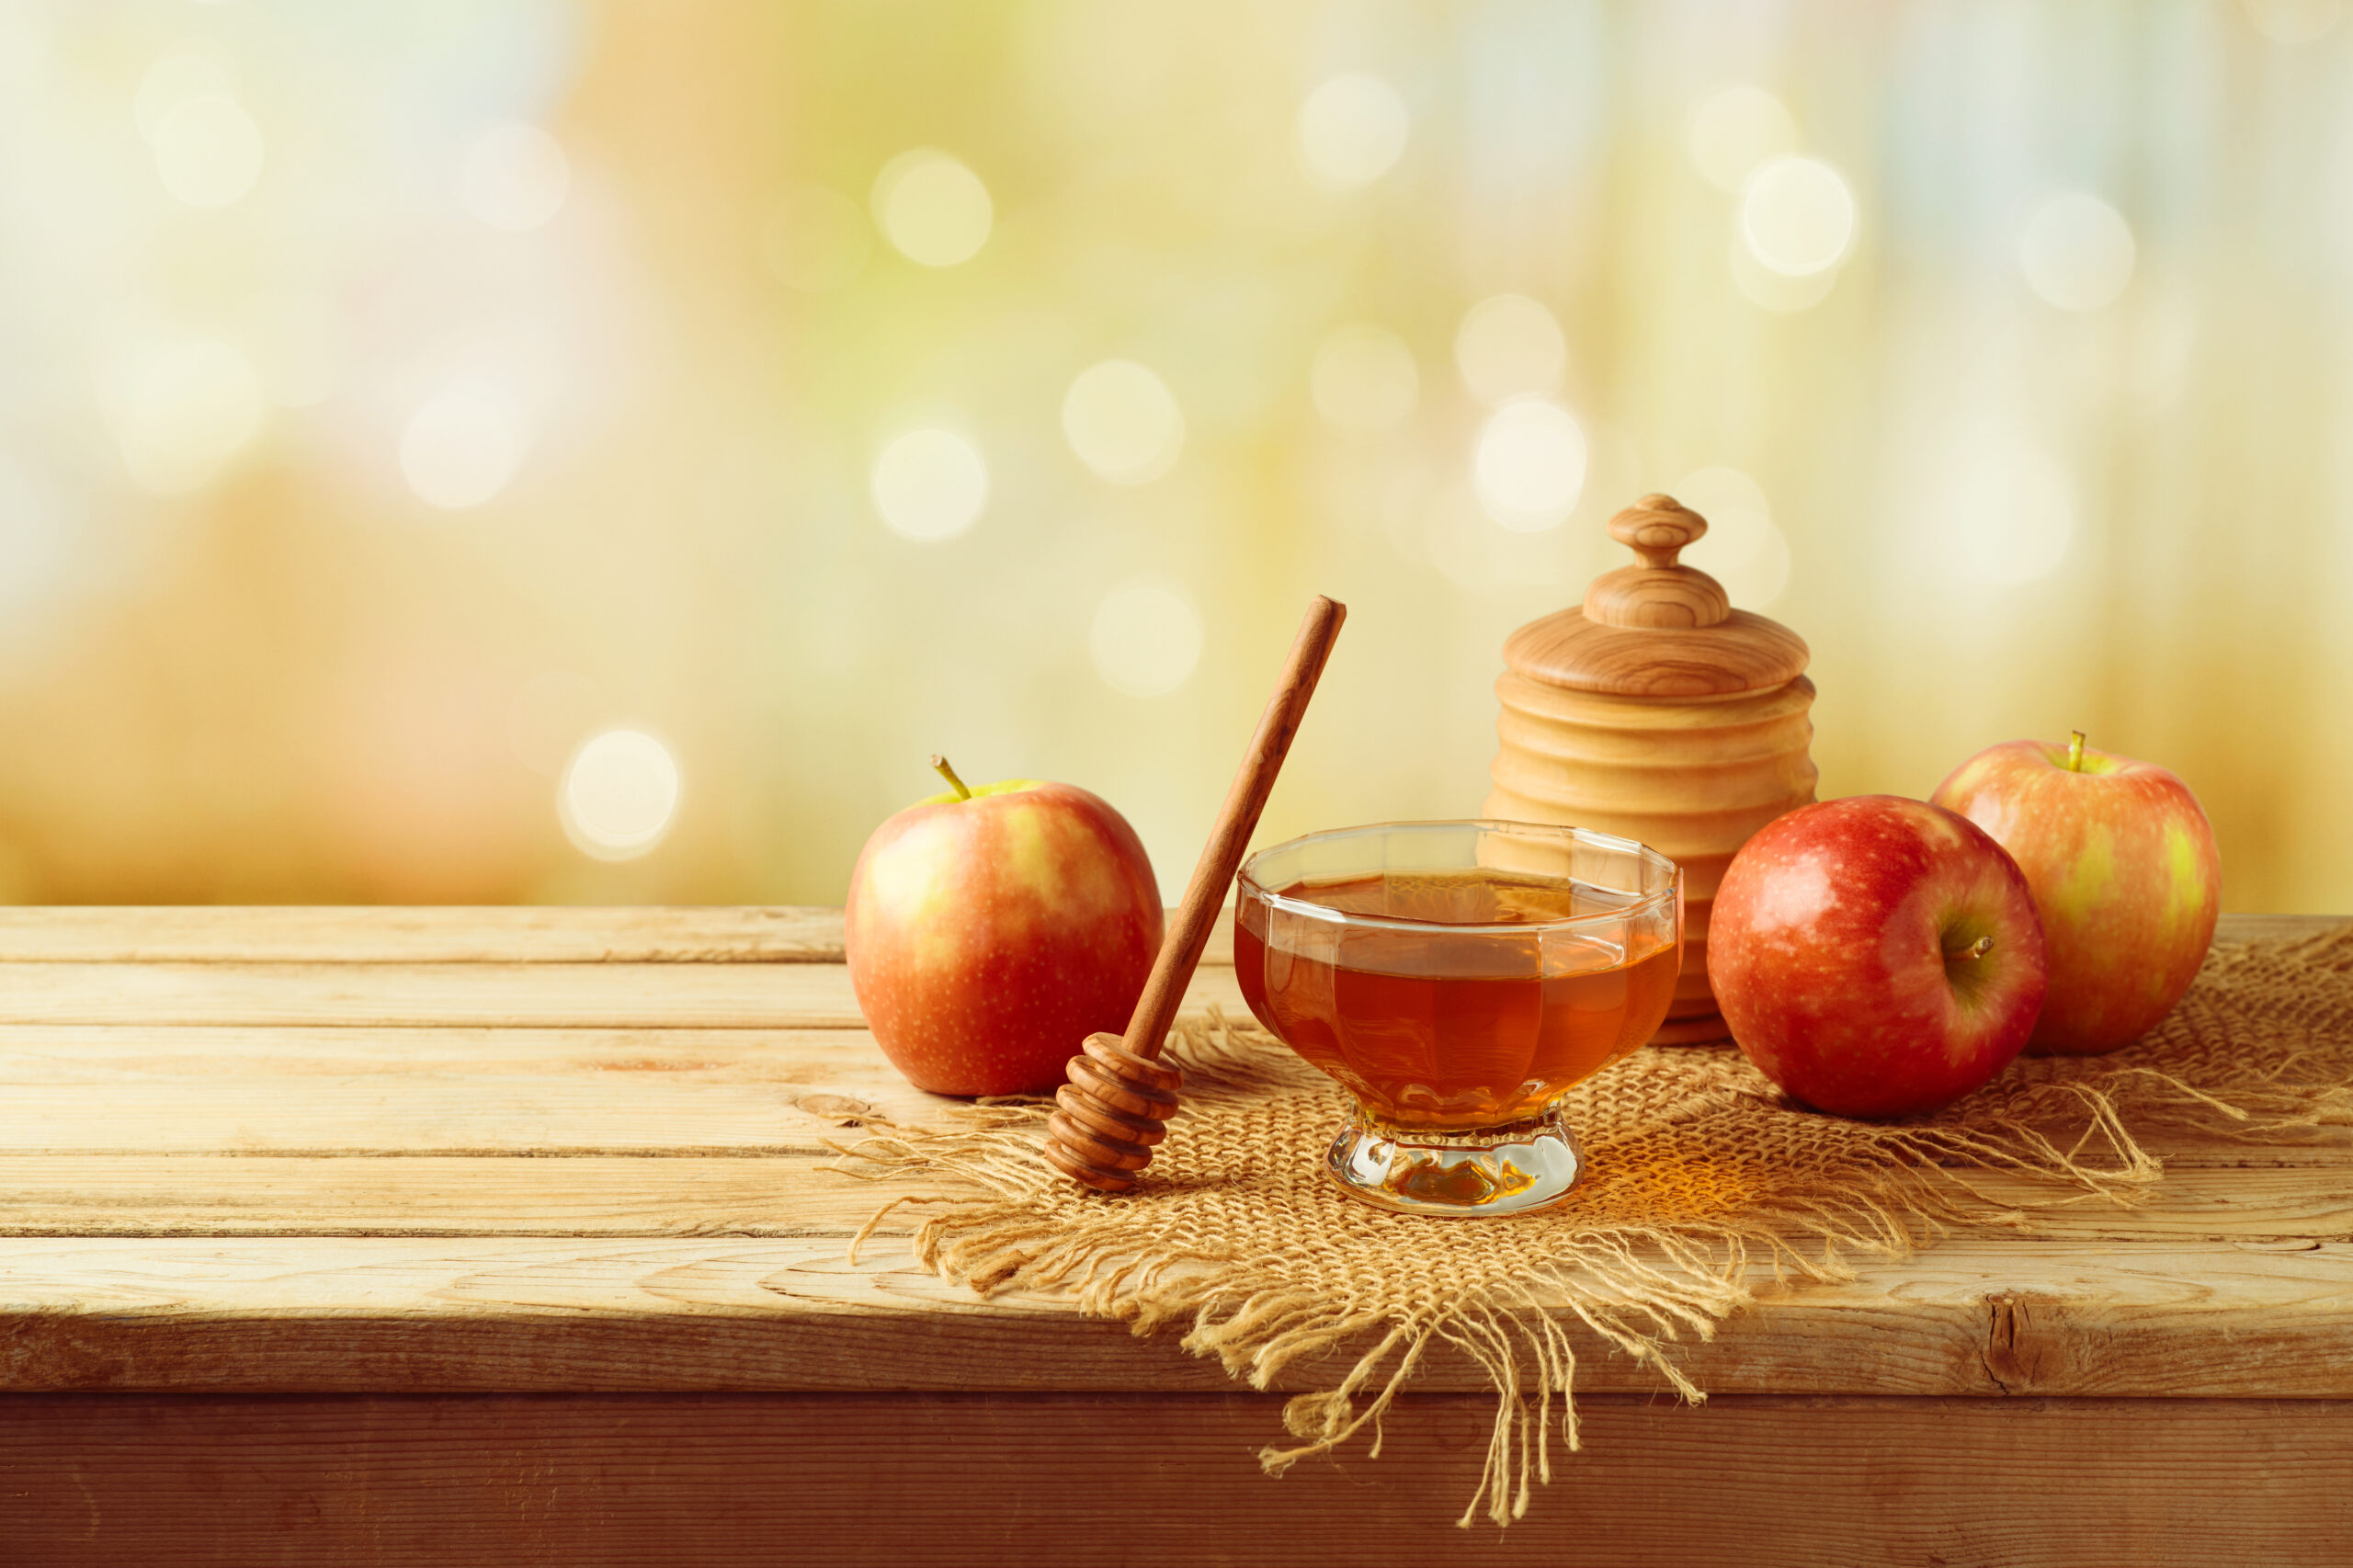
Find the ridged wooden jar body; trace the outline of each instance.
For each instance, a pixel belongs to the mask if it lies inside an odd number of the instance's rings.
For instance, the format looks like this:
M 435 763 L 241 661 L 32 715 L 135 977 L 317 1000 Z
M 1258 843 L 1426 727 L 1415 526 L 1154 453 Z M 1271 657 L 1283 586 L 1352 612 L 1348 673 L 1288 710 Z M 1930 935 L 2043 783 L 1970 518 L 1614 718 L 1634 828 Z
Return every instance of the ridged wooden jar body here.
M 1500 751 L 1491 768 L 1494 786 L 1483 814 L 1491 818 L 1580 826 L 1639 840 L 1678 862 L 1686 877 L 1686 949 L 1675 1003 L 1654 1043 L 1694 1043 L 1728 1038 L 1706 979 L 1708 909 L 1731 858 L 1754 833 L 1785 812 L 1813 801 L 1818 774 L 1809 756 L 1813 685 L 1803 676 L 1771 688 L 1716 697 L 1631 697 L 1563 688 L 1506 671 L 1498 680 Z

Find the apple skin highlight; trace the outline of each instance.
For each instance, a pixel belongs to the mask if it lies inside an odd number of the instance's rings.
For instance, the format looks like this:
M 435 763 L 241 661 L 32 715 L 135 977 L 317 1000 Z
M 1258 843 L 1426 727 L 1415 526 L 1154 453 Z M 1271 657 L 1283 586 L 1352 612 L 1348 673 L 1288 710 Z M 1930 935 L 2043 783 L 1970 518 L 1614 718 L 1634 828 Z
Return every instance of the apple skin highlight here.
M 2166 768 L 2081 746 L 2018 740 L 1991 747 L 1961 765 L 1938 789 L 1931 800 L 1972 820 L 2007 849 L 2027 879 L 2043 922 L 2051 978 L 2042 1015 L 2027 1049 L 2031 1054 L 2098 1054 L 2136 1040 L 2167 1014 L 2188 989 L 2210 948 L 2220 911 L 2220 861 L 2210 824 L 2189 787 Z
M 1131 824 L 1101 797 L 1067 784 L 1017 779 L 920 801 L 887 820 L 870 835 L 851 878 L 845 915 L 847 964 L 860 1007 L 885 1057 L 916 1086 L 945 1095 L 979 1096 L 1047 1092 L 1063 1081 L 1067 1062 L 1090 1032 L 1124 1030 L 1161 944 L 1165 916 L 1151 864 Z
M 1711 913 L 1708 975 L 1737 1044 L 1756 1065 L 1792 1097 L 1818 1109 L 1862 1119 L 1897 1118 L 1931 1112 L 1993 1080 L 2023 1049 L 2042 1003 L 2047 975 L 2040 924 L 2025 878 L 1997 843 L 1963 817 L 1925 802 L 1890 796 L 1859 796 L 1806 806 L 1775 820 L 1741 847 L 1722 881 Z

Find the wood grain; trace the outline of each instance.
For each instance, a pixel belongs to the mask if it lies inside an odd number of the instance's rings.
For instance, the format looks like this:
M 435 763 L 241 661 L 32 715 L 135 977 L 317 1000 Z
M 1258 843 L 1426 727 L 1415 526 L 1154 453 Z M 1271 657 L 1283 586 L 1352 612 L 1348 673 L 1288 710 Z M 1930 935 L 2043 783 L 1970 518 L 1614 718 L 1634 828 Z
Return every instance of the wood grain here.
M 587 963 L 842 961 L 842 921 L 840 909 L 784 906 L 633 908 L 574 907 L 289 906 L 0 906 L 0 962 Z M 2266 913 L 2225 914 L 2217 936 L 2222 939 L 2312 935 L 2345 921 L 2345 916 Z M 1232 966 L 1231 920 L 1221 920 L 1202 955 L 1201 964 Z
M 1156 1058 L 1178 1010 L 1189 1003 L 1188 991 L 1214 928 L 1231 919 L 1222 919 L 1239 868 L 1346 618 L 1346 606 L 1320 595 L 1311 601 L 1271 697 L 1247 744 L 1155 960 L 1123 1037 L 1125 1050 L 1148 1061 Z
M 767 1150 L 803 1145 L 808 1128 L 934 1121 L 963 1102 L 913 1088 L 892 1069 L 862 1031 L 805 1031 L 812 1046 L 761 1031 L 699 1031 L 676 1042 L 647 1030 L 574 1056 L 567 1031 L 537 1031 L 544 1054 L 534 1063 L 509 1040 L 492 1061 L 420 1060 L 412 1067 L 330 1055 L 288 1062 L 257 1053 L 197 1062 L 177 1074 L 140 1062 L 110 1080 L 99 1061 L 77 1060 L 29 1080 L 19 1068 L 0 1069 L 0 1152 L 58 1155 L 153 1153 L 262 1154 L 563 1153 Z M 2245 1139 L 2222 1129 L 2156 1127 L 2143 1121 L 2142 1142 L 2177 1173 L 2194 1168 L 2340 1167 L 2353 1163 L 2353 1142 L 2339 1130 L 2313 1129 L 2296 1138 Z M 373 1038 L 434 1040 L 460 1031 L 369 1030 Z M 730 1037 L 791 1043 L 727 1050 Z
M 63 1156 L 101 1154 L 564 1154 L 808 1150 L 826 1131 L 878 1119 L 915 1125 L 937 1119 L 960 1102 L 914 1088 L 892 1069 L 863 1029 L 586 1029 L 447 1028 L 188 1028 L 121 1026 L 0 1026 L 0 1152 Z M 2323 1128 L 2294 1142 L 2237 1139 L 2222 1131 L 2154 1125 L 2141 1118 L 2143 1142 L 2177 1173 L 2198 1168 L 2313 1168 L 2316 1180 L 2352 1187 L 2353 1136 Z
M 1177 1108 L 1181 1073 L 1156 1061 L 1191 986 L 1211 934 L 1219 926 L 1239 868 L 1347 612 L 1344 605 L 1317 595 L 1305 613 L 1272 696 L 1249 742 L 1121 1037 L 1104 1031 L 1089 1034 L 1068 1062 L 1068 1083 L 1056 1091 L 1057 1109 L 1050 1122 L 1043 1151 L 1051 1164 L 1082 1187 L 1112 1194 L 1132 1189 Z
M 1607 527 L 1612 539 L 1634 551 L 1639 564 L 1605 574 L 1590 585 L 1583 606 L 1586 619 L 1609 626 L 1648 628 L 1692 628 L 1717 625 L 1728 618 L 1731 607 L 1723 586 L 1704 572 L 1678 564 L 1679 552 L 1709 532 L 1707 520 L 1671 497 L 1654 492 L 1612 516 Z
M 1678 985 L 1659 1043 L 1688 1043 L 1728 1039 L 1706 977 L 1707 930 L 1712 898 L 1733 856 L 1750 835 L 1775 818 L 1813 799 L 1817 774 L 1809 754 L 1813 684 L 1801 676 L 1766 690 L 1686 699 L 1606 694 L 1550 685 L 1514 668 L 1497 680 L 1499 750 L 1490 767 L 1493 788 L 1482 813 L 1491 817 L 1581 826 L 1633 838 L 1677 860 L 1684 878 L 1686 921 Z
M 999 1565 L 1050 1554 L 1073 1567 L 1416 1562 L 1668 1568 L 1729 1560 L 1755 1568 L 2044 1568 L 2049 1565 L 2218 1568 L 2339 1563 L 2353 1524 L 2353 1406 L 2342 1403 L 1720 1399 L 1700 1409 L 1594 1396 L 1580 1410 L 1586 1445 L 1510 1530 L 1452 1526 L 1476 1480 L 1492 1406 L 1479 1397 L 1410 1396 L 1390 1418 L 1382 1454 L 1308 1461 L 1277 1481 L 1260 1475 L 1254 1452 L 1280 1430 L 1275 1399 L 1240 1394 L 1149 1398 L 993 1395 L 235 1400 L 20 1397 L 0 1402 L 0 1524 L 20 1561 L 53 1568 L 168 1562 L 187 1568 L 553 1562 L 586 1568 L 642 1564 Z M 1074 1484 L 1112 1451 L 1147 1454 L 1111 1487 Z
M 843 1123 L 848 1096 L 760 1083 L 679 1084 L 657 1074 L 608 1082 L 486 1075 L 406 1079 L 388 1074 L 353 1078 L 250 1076 L 119 1084 L 95 1097 L 86 1085 L 16 1085 L 6 1090 L 6 1114 L 0 1117 L 0 1152 L 38 1158 L 112 1153 L 343 1155 L 658 1153 L 722 1149 L 748 1153 L 816 1153 L 817 1141 Z
M 0 906 L 0 961 L 453 963 L 484 960 L 535 963 L 842 961 L 842 913 L 836 908 L 796 906 L 554 907 L 291 906 Z
M 916 1270 L 887 1238 L 849 1264 L 840 1235 L 766 1238 L 21 1237 L 0 1243 L 0 1388 L 198 1392 L 844 1390 L 1202 1390 L 1233 1386 L 1215 1363 L 1190 1358 L 1169 1335 L 1139 1341 L 1120 1324 L 1081 1318 L 1064 1303 L 982 1299 Z M 2353 1398 L 2353 1243 L 1953 1241 L 1903 1265 L 1870 1264 L 1851 1282 L 1777 1292 L 1703 1342 L 1676 1346 L 1677 1362 L 1710 1392 L 1986 1396 Z M 1656 1392 L 1662 1380 L 1571 1324 L 1580 1391 Z M 1443 1347 L 1416 1373 L 1415 1388 L 1474 1392 L 1490 1387 L 1483 1368 Z M 1281 1388 L 1327 1387 L 1353 1353 L 1287 1370 Z
M 1505 642 L 1506 673 L 1495 685 L 1502 710 L 1484 817 L 1580 826 L 1631 837 L 1676 859 L 1683 869 L 1688 916 L 1677 990 L 1654 1044 L 1706 1043 L 1730 1038 L 1709 987 L 1706 961 L 1708 909 L 1726 865 L 1746 839 L 1776 817 L 1814 800 L 1816 771 L 1809 755 L 1813 685 L 1802 676 L 1811 653 L 1795 632 L 1762 616 L 1732 609 L 1721 584 L 1677 562 L 1678 551 L 1708 532 L 1707 521 L 1666 494 L 1651 493 L 1616 514 L 1608 524 L 1612 538 L 1634 550 L 1640 563 L 1596 578 L 1581 605 L 1521 626 Z
M 0 1024 L 163 1024 L 190 1026 L 470 1026 L 501 1028 L 860 1028 L 863 1023 L 845 965 L 819 963 L 765 964 L 627 963 L 545 965 L 483 961 L 443 964 L 26 962 L 0 968 Z M 1230 1017 L 1249 1017 L 1231 968 L 1204 969 L 1196 974 L 1184 1001 L 1188 1012 L 1219 1005 Z
M 534 1127 L 486 1111 L 475 1123 L 427 1130 L 449 1153 L 420 1137 L 404 1148 L 320 1149 L 290 1128 L 282 1152 L 97 1153 L 68 1151 L 0 1154 L 0 1236 L 322 1235 L 517 1236 L 850 1235 L 894 1192 L 840 1173 L 823 1140 L 855 1141 L 830 1115 L 767 1113 L 753 1122 L 722 1108 L 681 1129 L 665 1122 L 659 1107 L 638 1125 L 609 1106 L 602 1119 L 566 1119 Z M 2095 1243 L 2217 1240 L 2353 1242 L 2353 1171 L 2344 1164 L 2255 1169 L 2175 1167 L 2151 1202 L 2131 1210 L 2106 1204 L 2050 1205 L 2048 1189 L 2021 1177 L 1972 1174 L 1976 1190 L 2022 1206 L 2017 1237 Z M 910 1227 L 922 1211 L 902 1210 L 898 1228 Z M 602 1144 L 584 1141 L 597 1130 L 609 1134 Z M 382 1140 L 380 1129 L 361 1127 L 362 1137 Z
M 2353 916 L 2339 915 L 2268 913 L 2225 913 L 2220 916 L 2216 933 L 2216 941 L 2244 941 L 2260 939 L 2287 940 L 2320 935 L 2353 921 Z
M 1811 653 L 1802 638 L 1777 622 L 1749 611 L 1734 609 L 1718 625 L 1688 629 L 1639 629 L 1606 625 L 1588 619 L 1580 605 L 1524 625 L 1506 639 L 1503 654 L 1508 666 L 1531 679 L 1574 689 L 1640 699 L 1693 699 L 1767 689 L 1785 684 L 1805 669 Z
M 862 1030 L 838 964 L 262 962 L 219 957 L 149 964 L 101 960 L 0 963 L 0 1387 L 23 1390 L 287 1391 L 1050 1391 L 1179 1394 L 1230 1389 L 1219 1368 L 1052 1303 L 981 1301 L 919 1273 L 887 1236 L 860 1265 L 844 1263 L 845 1236 L 887 1193 L 824 1172 L 822 1142 L 863 1117 L 929 1118 L 941 1104 L 899 1081 Z M 1700 1385 L 1727 1392 L 1972 1396 L 2353 1397 L 2353 1142 L 2326 1133 L 2308 1148 L 2243 1144 L 2170 1131 L 2151 1138 L 2174 1174 L 2151 1206 L 2131 1214 L 2086 1205 L 2034 1212 L 2015 1235 L 1953 1239 L 1904 1266 L 1870 1265 L 1853 1282 L 1777 1296 L 1681 1356 Z M 1582 1337 L 1581 1390 L 1648 1392 L 1656 1377 Z M 2225 916 L 2224 937 L 2308 935 L 2336 924 L 2324 918 Z M 1416 1386 L 1477 1394 L 1485 1374 L 1449 1351 Z M 1241 1015 L 1230 969 L 1195 987 Z M 1318 1387 L 1330 1366 L 1295 1368 L 1286 1386 Z
M 303 1026 L 174 1026 L 161 1022 L 123 1025 L 0 1025 L 0 1084 L 105 1084 L 216 1077 L 381 1074 L 404 1079 L 446 1074 L 633 1074 L 668 1080 L 806 1083 L 840 1076 L 845 1085 L 903 1084 L 863 1028 L 545 1028 Z M 919 1103 L 935 1108 L 950 1102 L 924 1093 Z
M 904 1209 L 851 1264 L 846 1236 L 892 1192 L 831 1171 L 824 1143 L 870 1117 L 931 1119 L 944 1104 L 904 1085 L 859 1026 L 832 911 L 0 911 L 0 1555 L 27 1564 L 1000 1562 L 1043 1549 L 1073 1563 L 1435 1561 L 2031 1565 L 2341 1562 L 2353 1514 L 2353 1139 L 2325 1132 L 2295 1148 L 2168 1130 L 2149 1134 L 2170 1176 L 2145 1209 L 2035 1209 L 2015 1233 L 1952 1238 L 1905 1264 L 1865 1263 L 1848 1283 L 1779 1290 L 1677 1358 L 1715 1399 L 1697 1411 L 1657 1398 L 1658 1375 L 1573 1329 L 1586 1449 L 1508 1533 L 1455 1531 L 1494 1409 L 1484 1369 L 1450 1347 L 1425 1363 L 1375 1461 L 1359 1449 L 1267 1480 L 1252 1456 L 1281 1435 L 1281 1394 L 1328 1385 L 1357 1347 L 1289 1368 L 1273 1394 L 1245 1393 L 1214 1364 L 1051 1301 L 982 1299 L 912 1267 Z M 2223 937 L 2310 935 L 2327 919 L 2226 915 Z M 1244 1011 L 1228 966 L 1200 976 L 1188 1000 Z M 1114 1451 L 1139 1454 L 1115 1490 L 1071 1484 Z
M 454 963 L 482 961 L 549 963 L 658 962 L 842 962 L 844 958 L 842 911 L 836 907 L 792 906 L 0 906 L 0 961 Z M 1221 927 L 1203 953 L 1204 963 L 1232 965 L 1231 933 Z
M 1506 642 L 1506 664 L 1524 676 L 1552 686 L 1638 699 L 1717 696 L 1783 687 L 1802 673 L 1810 657 L 1808 648 L 1794 632 L 1768 618 L 1732 609 L 1722 585 L 1705 573 L 1678 563 L 1679 551 L 1709 531 L 1706 520 L 1669 496 L 1654 493 L 1615 514 L 1607 526 L 1611 538 L 1633 550 L 1639 563 L 1606 574 L 1592 583 L 1581 605 L 1521 627 Z

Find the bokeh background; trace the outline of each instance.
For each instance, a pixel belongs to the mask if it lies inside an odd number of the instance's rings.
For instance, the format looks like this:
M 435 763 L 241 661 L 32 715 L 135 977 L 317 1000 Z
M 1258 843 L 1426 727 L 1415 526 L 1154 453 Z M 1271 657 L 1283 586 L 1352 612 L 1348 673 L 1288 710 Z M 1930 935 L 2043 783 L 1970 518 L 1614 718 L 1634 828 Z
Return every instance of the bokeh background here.
M 2230 908 L 2353 912 L 2353 29 L 2337 0 L 1707 4 L 803 0 L 0 1 L 0 897 L 22 901 L 838 901 L 865 834 L 934 783 L 926 756 L 944 750 L 971 779 L 1043 775 L 1093 787 L 1135 821 L 1174 900 L 1309 594 L 1346 599 L 1349 625 L 1260 837 L 1370 819 L 1474 813 L 1485 795 L 1502 640 L 1624 558 L 1601 525 L 1639 493 L 1668 489 L 1716 523 L 1693 558 L 1812 642 L 1824 794 L 1926 791 L 1984 744 L 2069 731 L 2180 771 L 2216 820 Z

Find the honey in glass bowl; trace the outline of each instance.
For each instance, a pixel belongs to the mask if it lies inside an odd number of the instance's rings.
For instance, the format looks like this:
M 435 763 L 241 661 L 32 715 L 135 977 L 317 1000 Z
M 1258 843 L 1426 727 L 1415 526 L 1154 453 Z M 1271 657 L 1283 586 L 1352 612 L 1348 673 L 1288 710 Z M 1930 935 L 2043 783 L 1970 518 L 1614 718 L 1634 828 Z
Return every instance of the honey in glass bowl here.
M 1389 1208 L 1450 1215 L 1520 1212 L 1560 1200 L 1574 1183 L 1581 1159 L 1557 1106 L 1567 1089 L 1635 1050 L 1656 1029 L 1674 998 L 1681 935 L 1679 878 L 1672 862 L 1630 840 L 1568 828 L 1493 822 L 1391 824 L 1312 835 L 1263 852 L 1245 865 L 1238 882 L 1234 950 L 1240 984 L 1252 1011 L 1273 1034 L 1352 1093 L 1358 1109 L 1327 1154 L 1327 1169 L 1351 1194 Z

